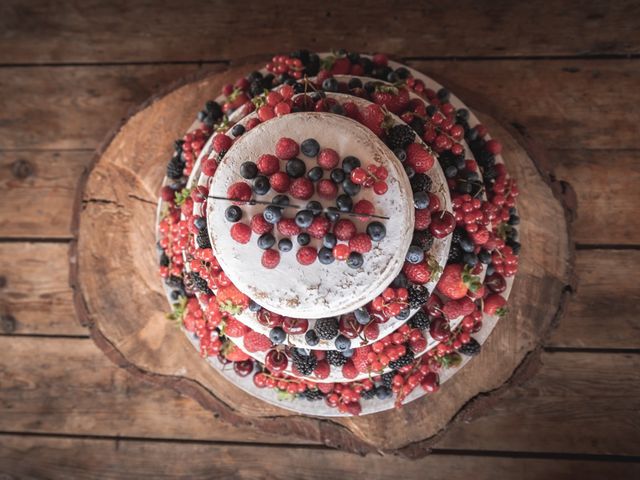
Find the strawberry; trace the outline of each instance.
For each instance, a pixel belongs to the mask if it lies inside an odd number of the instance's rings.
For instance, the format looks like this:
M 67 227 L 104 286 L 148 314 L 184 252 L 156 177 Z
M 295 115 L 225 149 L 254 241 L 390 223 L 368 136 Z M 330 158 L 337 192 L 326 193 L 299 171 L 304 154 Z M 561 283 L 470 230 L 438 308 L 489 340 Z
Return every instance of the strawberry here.
M 253 216 L 250 222 L 250 226 L 252 231 L 258 235 L 261 235 L 265 233 L 269 232 L 273 229 L 273 225 L 266 221 L 261 213 L 258 213 Z
M 464 297 L 470 289 L 475 292 L 481 285 L 477 277 L 473 276 L 467 268 L 463 268 L 462 264 L 451 264 L 446 266 L 436 287 L 439 292 L 451 299 L 459 299 Z
M 220 306 L 220 310 L 235 315 L 241 312 L 249 306 L 249 298 L 237 289 L 234 285 L 231 284 L 226 286 L 219 288 L 216 297 L 217 302 Z
M 349 246 L 350 250 L 363 254 L 368 252 L 371 250 L 372 246 L 371 238 L 365 233 L 356 233 L 349 241 Z
M 322 168 L 326 170 L 330 170 L 334 168 L 339 164 L 340 158 L 337 152 L 330 148 L 323 148 L 319 153 L 317 160 L 318 165 Z
M 280 255 L 279 251 L 272 249 L 268 249 L 263 252 L 262 256 L 261 261 L 262 266 L 268 269 L 273 269 L 279 264 L 280 260 Z
M 505 298 L 498 294 L 491 294 L 484 299 L 484 304 L 483 309 L 484 313 L 491 315 L 503 316 L 506 312 L 506 307 L 505 309 L 506 302 Z
M 275 172 L 269 179 L 270 185 L 276 192 L 281 193 L 285 193 L 289 189 L 290 183 L 290 177 L 284 172 Z
M 425 173 L 431 169 L 435 162 L 434 156 L 421 145 L 417 143 L 411 143 L 406 149 L 406 154 L 407 156 L 406 163 L 414 169 L 416 173 Z
M 369 363 L 367 358 L 369 353 L 371 352 L 371 346 L 366 345 L 358 348 L 354 349 L 354 354 L 352 360 L 358 372 L 365 373 L 369 371 Z
M 341 219 L 336 222 L 334 229 L 334 233 L 338 239 L 344 241 L 349 240 L 356 234 L 357 230 L 355 226 L 351 220 L 345 219 Z
M 226 323 L 224 329 L 224 335 L 231 337 L 242 337 L 250 329 L 242 323 L 236 319 L 232 317 L 227 317 Z
M 398 114 L 404 111 L 408 106 L 410 101 L 409 92 L 405 87 L 399 88 L 386 85 L 378 85 L 372 95 L 372 99 L 376 104 L 384 106 L 392 113 Z
M 299 147 L 298 143 L 294 140 L 286 137 L 282 137 L 277 141 L 275 149 L 275 153 L 277 157 L 283 160 L 287 160 L 291 159 L 295 157 L 299 154 Z
M 239 362 L 249 360 L 250 357 L 231 341 L 227 341 L 223 346 L 221 351 L 223 355 L 227 360 L 235 362 Z
M 328 179 L 323 179 L 318 182 L 317 187 L 317 191 L 319 196 L 325 199 L 334 199 L 337 195 L 338 191 L 338 187 L 335 183 Z
M 359 110 L 357 106 L 354 102 L 345 102 L 342 106 L 344 110 L 346 116 L 350 118 L 359 122 L 363 121 L 362 120 L 362 117 Z
M 233 144 L 233 140 L 228 136 L 224 134 L 216 134 L 213 139 L 213 149 L 218 153 L 226 152 Z
M 412 264 L 406 261 L 402 270 L 405 275 L 410 282 L 418 284 L 425 284 L 430 280 L 431 274 L 427 264 L 425 262 L 416 264 Z
M 353 361 L 349 360 L 343 365 L 342 369 L 342 373 L 344 377 L 348 379 L 352 379 L 356 378 L 358 374 L 358 370 L 356 368 Z
M 310 265 L 316 260 L 317 256 L 317 252 L 315 248 L 309 246 L 305 246 L 300 248 L 296 254 L 296 257 L 299 263 L 303 265 Z
M 431 212 L 427 209 L 416 209 L 415 212 L 415 220 L 414 229 L 418 231 L 422 231 L 427 230 L 431 222 Z
M 232 239 L 239 243 L 243 244 L 247 244 L 250 240 L 252 231 L 250 227 L 245 224 L 241 223 L 236 223 L 231 227 L 230 232 Z
M 347 57 L 343 57 L 339 58 L 336 58 L 330 68 L 331 75 L 344 75 L 349 74 L 351 67 L 351 63 Z
M 372 104 L 374 105 L 369 105 L 362 110 L 361 114 L 362 120 L 360 121 L 376 135 L 380 137 L 384 134 L 385 113 L 379 105 Z
M 364 199 L 358 201 L 353 207 L 353 213 L 365 214 L 370 215 L 375 213 L 375 208 L 373 204 L 369 201 Z M 364 221 L 368 221 L 370 217 L 359 217 L 360 220 Z
M 267 176 L 271 175 L 279 171 L 280 167 L 280 163 L 277 157 L 273 155 L 267 154 L 262 154 L 258 159 L 256 163 L 259 172 Z
M 306 229 L 310 236 L 317 239 L 323 238 L 330 229 L 331 223 L 323 214 L 314 218 L 311 225 Z
M 268 350 L 272 347 L 272 343 L 270 339 L 266 336 L 255 331 L 251 330 L 243 337 L 243 344 L 246 350 L 251 353 L 259 352 Z
M 227 196 L 228 198 L 240 201 L 245 202 L 250 200 L 252 195 L 252 189 L 247 183 L 243 182 L 236 182 L 230 186 L 227 190 Z
M 314 369 L 313 374 L 316 378 L 321 379 L 327 379 L 330 373 L 330 367 L 327 361 L 323 360 L 322 361 L 318 361 L 316 368 Z
M 309 179 L 305 177 L 301 177 L 296 179 L 291 183 L 289 191 L 292 197 L 298 199 L 304 200 L 308 200 L 313 195 L 314 189 L 313 183 Z
M 421 352 L 425 350 L 427 346 L 427 341 L 424 337 L 422 337 L 412 340 L 410 340 L 410 347 L 412 351 L 416 354 Z
M 280 234 L 286 237 L 292 237 L 296 236 L 301 232 L 301 228 L 296 224 L 294 218 L 283 218 L 277 225 L 277 229 Z

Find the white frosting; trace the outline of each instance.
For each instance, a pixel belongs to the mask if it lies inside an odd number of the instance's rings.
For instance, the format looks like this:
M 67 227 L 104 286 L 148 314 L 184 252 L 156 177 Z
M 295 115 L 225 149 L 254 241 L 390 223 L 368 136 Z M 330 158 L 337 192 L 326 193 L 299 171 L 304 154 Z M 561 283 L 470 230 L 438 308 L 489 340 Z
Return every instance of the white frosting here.
M 210 188 L 210 195 L 225 196 L 229 185 L 242 180 L 239 174 L 241 164 L 248 160 L 256 160 L 263 153 L 274 153 L 276 141 L 282 137 L 290 137 L 300 143 L 307 138 L 315 138 L 323 148 L 327 147 L 336 150 L 341 158 L 351 155 L 358 157 L 366 165 L 373 163 L 385 166 L 389 172 L 387 182 L 389 189 L 385 195 L 379 196 L 370 189 L 363 189 L 353 200 L 367 199 L 376 206 L 376 214 L 390 217 L 384 221 L 388 234 L 381 242 L 374 242 L 374 250 L 364 255 L 364 265 L 358 269 L 349 268 L 345 262 L 336 261 L 329 265 L 322 265 L 317 261 L 308 266 L 301 266 L 296 259 L 297 243 L 291 252 L 281 253 L 281 263 L 272 271 L 261 266 L 262 250 L 257 247 L 257 234 L 245 246 L 236 242 L 230 236 L 231 224 L 224 219 L 224 212 L 230 203 L 223 201 L 208 201 L 207 206 L 207 220 L 212 246 L 217 259 L 229 277 L 237 287 L 267 309 L 287 316 L 312 319 L 348 313 L 370 301 L 382 292 L 402 268 L 405 254 L 412 237 L 414 218 L 411 189 L 407 177 L 392 152 L 363 125 L 342 116 L 324 113 L 299 113 L 284 116 L 259 125 L 239 138 L 225 156 L 214 176 Z M 264 205 L 247 206 L 243 207 L 247 224 L 253 214 L 264 211 Z M 364 231 L 367 223 L 351 217 L 359 231 Z M 300 155 L 309 169 L 317 164 L 315 160 Z M 312 199 L 319 201 L 325 206 L 335 205 L 314 195 Z M 270 200 L 276 193 L 272 190 L 260 200 Z M 303 205 L 307 202 L 292 199 L 292 203 Z M 312 245 L 319 247 L 321 241 L 313 240 Z M 286 216 L 294 216 L 286 210 Z

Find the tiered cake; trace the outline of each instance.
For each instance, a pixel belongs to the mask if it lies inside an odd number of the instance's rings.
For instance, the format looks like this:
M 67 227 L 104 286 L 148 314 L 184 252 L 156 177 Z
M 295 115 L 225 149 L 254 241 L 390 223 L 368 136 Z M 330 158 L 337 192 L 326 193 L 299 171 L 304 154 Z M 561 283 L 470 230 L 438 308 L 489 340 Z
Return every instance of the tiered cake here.
M 504 309 L 518 264 L 516 182 L 505 172 L 500 145 L 457 98 L 431 79 L 380 54 L 371 56 L 345 52 L 322 54 L 301 51 L 272 58 L 265 68 L 224 87 L 220 98 L 207 102 L 190 131 L 176 143 L 162 190 L 158 213 L 158 246 L 160 250 L 160 269 L 173 310 L 169 317 L 179 323 L 205 359 L 237 386 L 264 400 L 305 414 L 332 416 L 365 414 L 389 409 L 435 391 L 479 350 Z

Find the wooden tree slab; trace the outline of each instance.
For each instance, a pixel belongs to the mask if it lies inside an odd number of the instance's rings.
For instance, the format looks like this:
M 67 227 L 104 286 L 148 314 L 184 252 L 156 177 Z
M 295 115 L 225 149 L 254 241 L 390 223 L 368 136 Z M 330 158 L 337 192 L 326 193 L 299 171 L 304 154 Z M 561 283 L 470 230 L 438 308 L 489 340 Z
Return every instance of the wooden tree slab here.
M 424 456 L 449 424 L 478 415 L 497 401 L 507 388 L 530 377 L 536 370 L 539 346 L 561 314 L 567 295 L 571 290 L 573 252 L 566 221 L 575 209 L 569 186 L 552 180 L 542 151 L 512 129 L 502 125 L 477 95 L 452 88 L 480 117 L 494 137 L 501 139 L 508 170 L 518 179 L 521 193 L 518 204 L 522 220 L 520 231 L 522 247 L 519 270 L 509 302 L 509 315 L 500 321 L 479 355 L 444 385 L 438 393 L 421 398 L 401 409 L 358 418 L 324 419 L 301 416 L 257 400 L 232 385 L 200 358 L 183 333 L 164 318 L 168 307 L 157 272 L 154 232 L 156 198 L 166 162 L 171 155 L 173 139 L 179 138 L 191 124 L 194 114 L 210 98 L 215 97 L 221 86 L 251 69 L 249 65 L 197 77 L 142 106 L 110 137 L 81 181 L 75 206 L 74 235 L 70 257 L 75 304 L 81 323 L 90 329 L 92 338 L 110 359 L 133 374 L 190 395 L 221 419 L 279 434 L 287 434 L 355 452 L 379 451 L 398 452 L 408 456 Z

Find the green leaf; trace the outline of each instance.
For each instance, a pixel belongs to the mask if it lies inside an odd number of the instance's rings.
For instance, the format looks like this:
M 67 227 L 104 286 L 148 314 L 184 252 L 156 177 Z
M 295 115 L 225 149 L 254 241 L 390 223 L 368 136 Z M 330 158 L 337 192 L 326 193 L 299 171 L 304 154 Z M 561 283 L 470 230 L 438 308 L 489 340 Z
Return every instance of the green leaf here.
M 175 192 L 175 202 L 177 206 L 182 206 L 191 193 L 191 189 L 186 187 L 179 191 L 180 192 Z
M 169 321 L 175 322 L 181 325 L 186 310 L 187 300 L 187 296 L 180 296 L 177 302 L 173 303 L 173 308 L 172 312 L 168 313 L 166 316 Z

